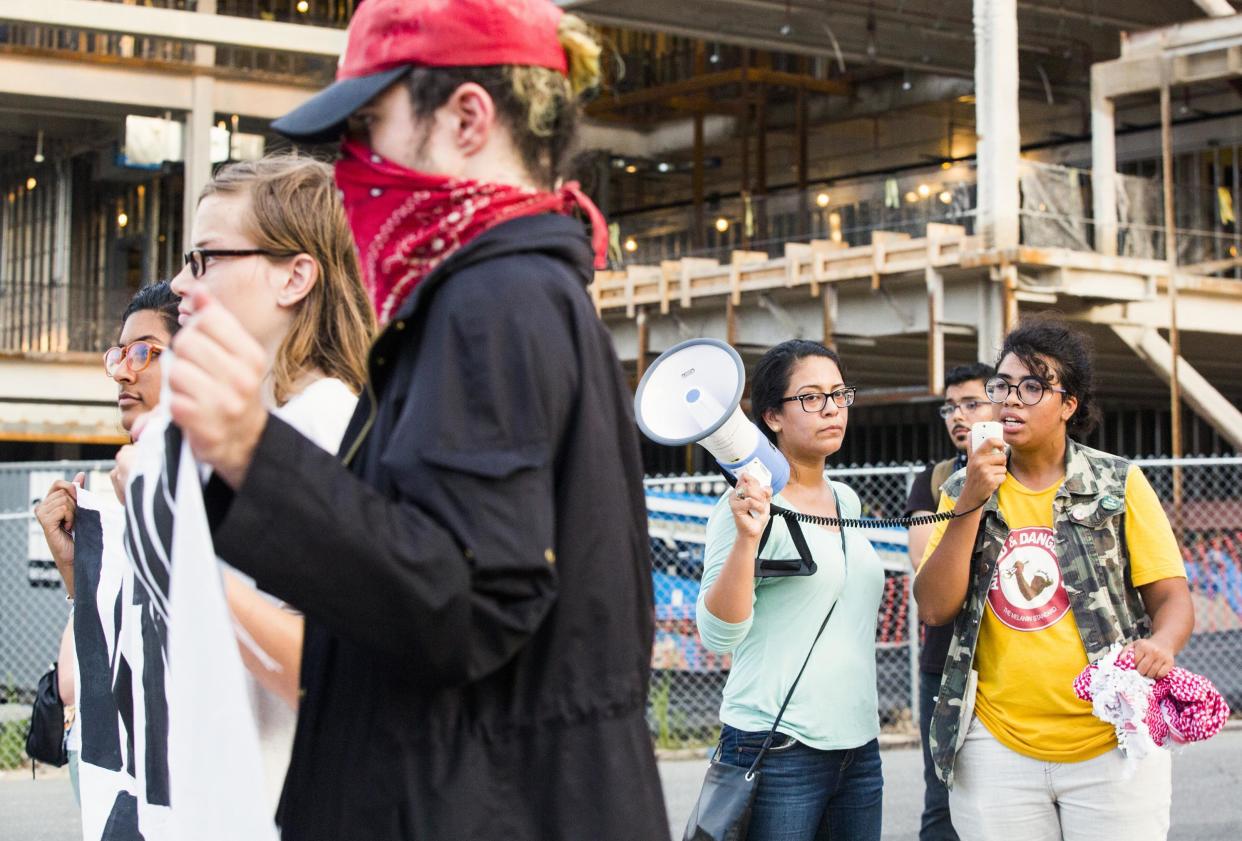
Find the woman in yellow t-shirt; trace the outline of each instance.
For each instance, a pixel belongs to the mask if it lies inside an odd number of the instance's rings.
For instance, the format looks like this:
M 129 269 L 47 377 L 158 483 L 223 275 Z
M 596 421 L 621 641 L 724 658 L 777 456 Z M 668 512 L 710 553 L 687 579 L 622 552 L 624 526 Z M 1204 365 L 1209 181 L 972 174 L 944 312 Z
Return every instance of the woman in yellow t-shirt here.
M 932 727 L 940 773 L 951 783 L 950 811 L 962 839 L 1022 838 L 1027 841 L 1121 838 L 1157 841 L 1167 836 L 1171 787 L 1170 755 L 1159 750 L 1126 769 L 1111 726 L 1094 717 L 1090 704 L 1076 699 L 1070 685 L 1082 669 L 1120 642 L 1132 645 L 1139 672 L 1154 679 L 1165 675 L 1193 630 L 1193 612 L 1180 553 L 1163 509 L 1142 472 L 1123 459 L 1082 446 L 1075 439 L 1091 431 L 1096 413 L 1089 341 L 1058 318 L 1028 319 L 1007 336 L 986 395 L 1000 406 L 1004 441 L 990 441 L 971 455 L 966 471 L 946 483 L 940 509 L 972 512 L 937 526 L 914 584 L 921 615 L 929 624 L 955 623 L 955 638 Z

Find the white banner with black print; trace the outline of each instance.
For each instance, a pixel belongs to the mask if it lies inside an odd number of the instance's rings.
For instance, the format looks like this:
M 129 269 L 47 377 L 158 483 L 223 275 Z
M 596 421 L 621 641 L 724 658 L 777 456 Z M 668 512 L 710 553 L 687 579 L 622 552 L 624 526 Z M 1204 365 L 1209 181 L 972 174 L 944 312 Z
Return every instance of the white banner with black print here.
M 162 405 L 153 415 L 138 443 L 124 507 L 81 490 L 75 532 L 76 605 L 74 618 L 82 743 L 80 779 L 85 841 L 203 841 L 227 838 L 239 841 L 276 841 L 277 833 L 264 791 L 264 774 L 256 726 L 248 699 L 243 667 L 204 510 L 199 468 Z

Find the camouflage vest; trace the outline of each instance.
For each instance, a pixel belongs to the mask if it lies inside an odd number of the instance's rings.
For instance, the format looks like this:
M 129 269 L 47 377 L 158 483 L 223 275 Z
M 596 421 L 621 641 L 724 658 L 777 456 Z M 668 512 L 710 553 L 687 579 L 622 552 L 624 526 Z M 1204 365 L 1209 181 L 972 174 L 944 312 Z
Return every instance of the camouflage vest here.
M 1053 501 L 1053 528 L 1057 545 L 1056 553 L 1070 605 L 1088 660 L 1093 662 L 1105 654 L 1114 643 L 1124 643 L 1150 635 L 1150 622 L 1137 592 L 1132 585 L 1124 534 L 1125 488 L 1129 461 L 1067 441 L 1065 478 Z M 989 588 L 1009 530 L 998 509 L 996 494 L 985 505 L 973 553 L 966 601 L 957 617 L 930 729 L 930 747 L 939 778 L 952 787 L 954 760 L 973 708 L 973 685 L 970 698 L 967 689 Z M 964 469 L 946 481 L 944 492 L 956 500 L 964 487 Z

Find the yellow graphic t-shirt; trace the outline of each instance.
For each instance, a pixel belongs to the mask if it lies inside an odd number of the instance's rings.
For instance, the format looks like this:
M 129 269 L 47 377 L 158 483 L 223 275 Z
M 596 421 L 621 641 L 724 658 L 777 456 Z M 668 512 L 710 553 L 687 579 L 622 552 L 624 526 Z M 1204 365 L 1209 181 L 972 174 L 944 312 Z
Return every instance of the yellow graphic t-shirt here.
M 1060 484 L 1035 492 L 1008 475 L 998 491 L 998 508 L 1010 529 L 987 598 L 973 665 L 979 676 L 974 714 L 995 738 L 1017 753 L 1044 761 L 1079 762 L 1099 756 L 1117 745 L 1113 727 L 1094 716 L 1090 704 L 1076 698 L 1071 684 L 1088 662 L 1062 580 L 1053 530 L 1053 501 Z M 1168 520 L 1152 487 L 1139 469 L 1132 466 L 1127 476 L 1125 498 L 1125 532 L 1132 582 L 1136 588 L 1159 580 L 1185 576 L 1184 565 Z M 948 523 L 938 523 L 923 557 L 928 558 L 941 540 Z M 940 510 L 951 510 L 955 501 L 942 494 Z

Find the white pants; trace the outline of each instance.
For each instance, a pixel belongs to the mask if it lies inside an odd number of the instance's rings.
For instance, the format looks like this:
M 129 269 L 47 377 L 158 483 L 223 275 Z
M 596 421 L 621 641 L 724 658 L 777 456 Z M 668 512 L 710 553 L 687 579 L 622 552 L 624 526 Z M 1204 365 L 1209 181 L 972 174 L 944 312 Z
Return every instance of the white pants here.
M 1000 744 L 977 719 L 972 719 L 966 740 L 956 757 L 954 786 L 950 792 L 950 809 L 954 827 L 963 841 L 1140 841 L 1165 841 L 1169 829 L 1171 794 L 1171 757 L 1166 750 L 1158 750 L 1126 769 L 1127 761 L 1118 749 L 1087 761 L 1072 763 L 1046 762 L 1021 755 Z

